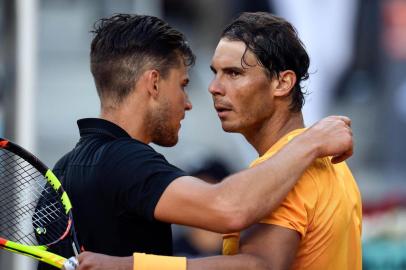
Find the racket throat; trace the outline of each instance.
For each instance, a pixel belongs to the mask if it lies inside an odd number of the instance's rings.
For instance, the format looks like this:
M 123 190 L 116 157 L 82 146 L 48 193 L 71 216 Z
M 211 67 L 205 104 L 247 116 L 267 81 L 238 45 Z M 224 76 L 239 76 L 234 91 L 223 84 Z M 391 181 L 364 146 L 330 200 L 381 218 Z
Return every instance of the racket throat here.
M 76 246 L 74 242 L 72 242 L 72 248 L 76 258 L 79 254 L 79 251 L 78 251 Z

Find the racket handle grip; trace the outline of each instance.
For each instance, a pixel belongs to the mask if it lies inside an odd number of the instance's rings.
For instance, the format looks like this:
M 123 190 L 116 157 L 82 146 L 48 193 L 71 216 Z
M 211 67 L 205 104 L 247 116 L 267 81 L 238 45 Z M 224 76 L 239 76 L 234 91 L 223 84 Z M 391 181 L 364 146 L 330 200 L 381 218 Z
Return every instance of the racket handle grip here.
M 76 257 L 70 257 L 72 258 L 67 259 L 62 268 L 62 270 L 76 270 L 79 265 L 78 260 L 77 261 Z

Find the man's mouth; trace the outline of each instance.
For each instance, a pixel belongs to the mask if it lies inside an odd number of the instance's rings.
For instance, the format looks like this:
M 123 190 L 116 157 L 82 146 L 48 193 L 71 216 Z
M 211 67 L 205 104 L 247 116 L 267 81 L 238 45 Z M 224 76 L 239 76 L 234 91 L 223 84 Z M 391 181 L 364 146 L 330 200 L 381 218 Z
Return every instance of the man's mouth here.
M 233 110 L 229 107 L 231 106 L 227 106 L 223 104 L 215 104 L 214 106 L 216 111 L 217 111 L 219 117 L 222 118 L 226 116 L 227 114 L 228 113 L 232 111 Z

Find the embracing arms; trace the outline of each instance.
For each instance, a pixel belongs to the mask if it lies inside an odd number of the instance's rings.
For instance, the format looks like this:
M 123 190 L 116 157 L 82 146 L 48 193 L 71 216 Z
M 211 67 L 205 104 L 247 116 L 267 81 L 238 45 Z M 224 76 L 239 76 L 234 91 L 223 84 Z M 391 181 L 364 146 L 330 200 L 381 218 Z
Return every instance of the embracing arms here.
M 350 121 L 347 117 L 337 116 L 330 116 L 317 123 L 300 135 L 295 138 L 273 157 L 259 165 L 232 175 L 215 185 L 209 184 L 197 178 L 188 176 L 180 177 L 172 182 L 163 193 L 155 209 L 155 218 L 164 222 L 187 225 L 222 233 L 240 231 L 255 223 L 277 207 L 292 188 L 305 170 L 317 157 L 334 156 L 333 162 L 339 162 L 352 155 L 352 134 L 350 126 Z

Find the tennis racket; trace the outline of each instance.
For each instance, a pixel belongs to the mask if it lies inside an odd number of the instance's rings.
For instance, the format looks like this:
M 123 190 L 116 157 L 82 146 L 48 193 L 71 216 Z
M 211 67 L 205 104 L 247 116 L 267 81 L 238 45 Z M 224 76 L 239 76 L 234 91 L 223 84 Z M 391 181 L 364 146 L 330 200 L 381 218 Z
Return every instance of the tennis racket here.
M 73 254 L 78 254 L 79 246 L 74 228 L 71 203 L 59 180 L 52 171 L 33 155 L 21 147 L 5 139 L 0 138 L 0 248 L 6 250 L 31 257 L 35 259 L 65 270 L 75 270 L 78 264 L 75 257 L 68 259 L 45 250 L 63 240 L 69 239 L 72 244 Z

